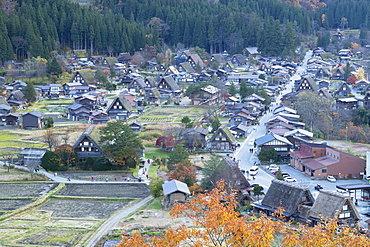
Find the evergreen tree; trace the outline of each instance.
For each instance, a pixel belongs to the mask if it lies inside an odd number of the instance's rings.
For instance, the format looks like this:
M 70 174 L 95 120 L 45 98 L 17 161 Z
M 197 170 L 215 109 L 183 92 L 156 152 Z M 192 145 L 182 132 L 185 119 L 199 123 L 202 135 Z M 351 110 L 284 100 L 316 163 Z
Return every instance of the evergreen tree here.
M 31 82 L 27 82 L 27 84 L 24 90 L 24 98 L 29 102 L 34 102 L 36 99 L 37 94 L 36 93 L 35 89 L 32 83 Z
M 48 74 L 52 75 L 57 76 L 59 77 L 62 73 L 62 69 L 58 62 L 57 61 L 55 57 L 50 61 L 48 62 L 47 67 Z
M 189 154 L 186 150 L 182 145 L 177 144 L 174 149 L 169 155 L 168 162 L 169 170 L 173 170 L 174 166 L 172 165 L 177 164 L 188 159 L 189 155 Z
M 103 71 L 101 69 L 97 69 L 99 70 L 96 70 L 95 74 L 95 78 L 99 85 L 101 85 L 105 86 L 108 82 L 107 78 Z
M 233 82 L 232 82 L 230 86 L 229 87 L 229 94 L 233 96 L 235 96 L 237 94 L 237 90 Z
M 243 99 L 248 95 L 247 92 L 248 94 L 247 90 L 248 91 L 246 82 L 244 81 L 246 80 L 243 80 L 240 85 L 240 88 L 239 93 L 241 97 L 241 99 Z

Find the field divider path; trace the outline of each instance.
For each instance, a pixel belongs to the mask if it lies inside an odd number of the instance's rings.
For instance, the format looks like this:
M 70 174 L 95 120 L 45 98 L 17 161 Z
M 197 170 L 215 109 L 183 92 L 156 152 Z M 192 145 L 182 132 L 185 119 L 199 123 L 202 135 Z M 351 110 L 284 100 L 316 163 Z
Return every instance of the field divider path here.
M 138 210 L 150 202 L 154 199 L 153 196 L 149 196 L 144 199 L 138 203 L 131 206 L 125 209 L 114 217 L 109 220 L 102 225 L 99 230 L 86 246 L 87 247 L 94 247 L 104 235 L 106 235 L 114 225 L 122 219 L 129 216 L 131 214 Z

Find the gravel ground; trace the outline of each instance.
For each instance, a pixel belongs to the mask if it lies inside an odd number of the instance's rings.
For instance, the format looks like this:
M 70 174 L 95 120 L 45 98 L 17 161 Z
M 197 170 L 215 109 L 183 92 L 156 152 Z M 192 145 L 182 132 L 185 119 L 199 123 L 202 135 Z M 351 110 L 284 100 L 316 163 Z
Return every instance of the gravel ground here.
M 67 188 L 63 191 L 58 194 L 68 196 L 93 197 L 115 197 L 138 198 L 144 198 L 150 195 L 150 190 L 146 184 L 136 184 L 132 183 L 112 184 L 106 183 L 108 184 L 86 184 L 82 185 L 68 184 L 66 186 Z

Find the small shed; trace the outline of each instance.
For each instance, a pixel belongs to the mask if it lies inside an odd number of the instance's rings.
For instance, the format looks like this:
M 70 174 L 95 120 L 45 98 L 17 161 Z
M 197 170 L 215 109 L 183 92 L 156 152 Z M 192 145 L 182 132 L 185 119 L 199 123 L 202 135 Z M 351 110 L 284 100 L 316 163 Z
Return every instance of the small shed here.
M 187 201 L 189 195 L 191 194 L 187 185 L 187 184 L 177 180 L 172 180 L 167 182 L 162 185 L 163 191 L 165 198 L 163 202 L 164 208 L 167 209 L 171 208 L 175 203 L 182 203 Z

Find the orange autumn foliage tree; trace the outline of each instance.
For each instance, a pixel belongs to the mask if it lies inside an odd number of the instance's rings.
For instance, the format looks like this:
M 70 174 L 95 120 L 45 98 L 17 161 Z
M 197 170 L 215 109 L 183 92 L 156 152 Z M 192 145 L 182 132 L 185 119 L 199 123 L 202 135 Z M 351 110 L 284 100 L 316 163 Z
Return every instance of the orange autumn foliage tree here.
M 136 232 L 129 236 L 122 236 L 122 242 L 116 247 L 164 247 L 187 246 L 197 247 L 212 246 L 246 246 L 267 247 L 272 245 L 293 247 L 301 246 L 370 246 L 366 241 L 366 236 L 357 234 L 352 228 L 342 228 L 341 234 L 336 232 L 338 226 L 335 220 L 323 221 L 323 223 L 312 228 L 301 225 L 296 226 L 284 221 L 283 212 L 285 211 L 279 207 L 274 214 L 272 219 L 264 216 L 243 216 L 235 210 L 237 206 L 235 195 L 226 192 L 226 183 L 222 181 L 217 183 L 217 187 L 210 192 L 194 196 L 189 202 L 182 204 L 176 204 L 171 211 L 171 217 L 185 216 L 191 219 L 195 227 L 189 228 L 182 226 L 176 229 L 170 229 L 165 232 L 163 238 L 156 237 L 147 241 L 142 237 L 140 233 Z
M 180 181 L 186 183 L 189 187 L 194 185 L 197 181 L 196 176 L 196 170 L 193 164 L 188 160 L 184 160 L 184 161 L 174 165 L 174 170 L 168 173 L 168 177 L 171 179 L 175 179 Z

